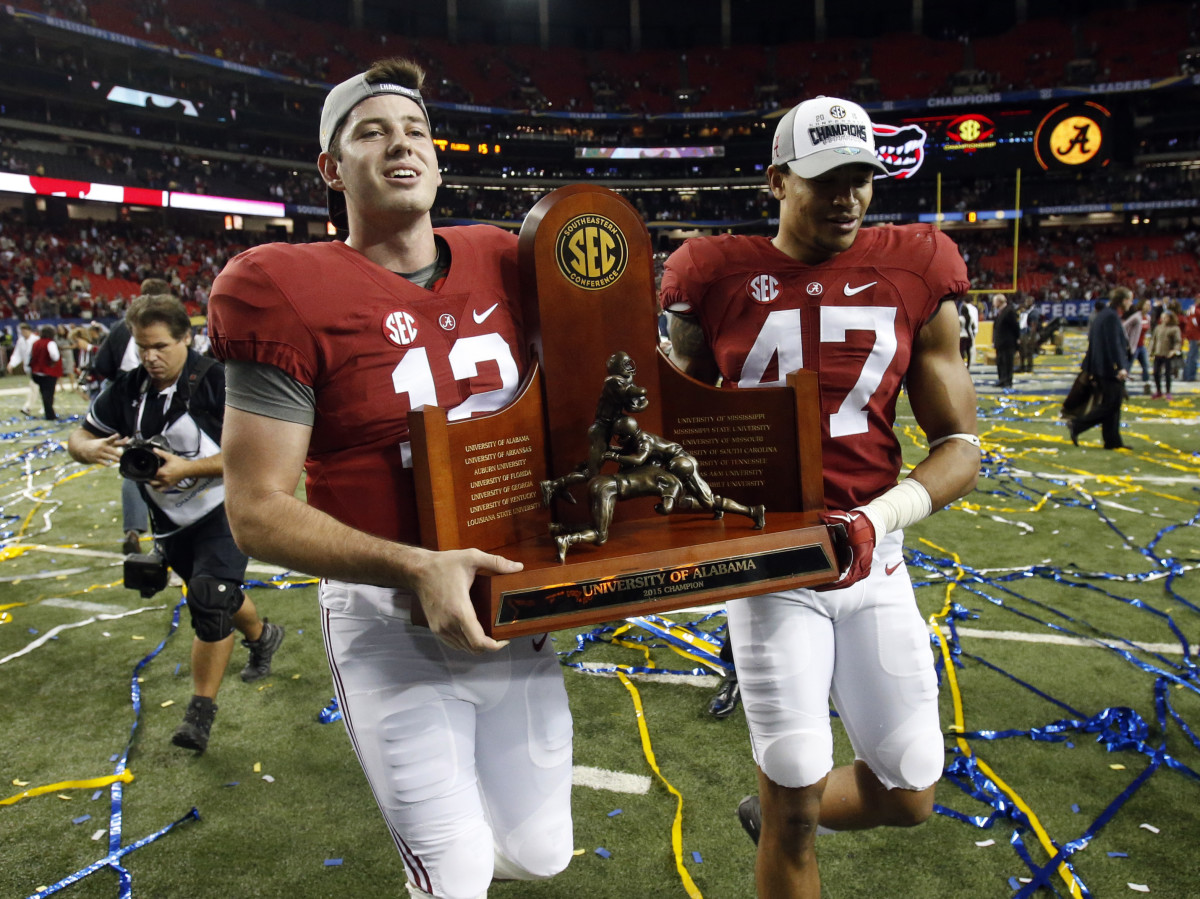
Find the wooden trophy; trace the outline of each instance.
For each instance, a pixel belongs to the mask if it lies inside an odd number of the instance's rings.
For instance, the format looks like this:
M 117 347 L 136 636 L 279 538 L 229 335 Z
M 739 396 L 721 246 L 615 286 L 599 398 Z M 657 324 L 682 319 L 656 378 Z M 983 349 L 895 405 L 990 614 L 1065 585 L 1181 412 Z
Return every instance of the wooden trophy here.
M 827 528 L 816 519 L 824 504 L 817 376 L 804 370 L 789 376 L 787 387 L 732 391 L 708 386 L 681 373 L 659 349 L 655 283 L 650 236 L 636 210 L 622 197 L 603 187 L 580 184 L 559 188 L 534 205 L 519 234 L 523 315 L 533 363 L 517 398 L 497 413 L 448 424 L 445 410 L 428 406 L 410 413 L 422 544 L 434 550 L 477 547 L 524 563 L 524 571 L 509 575 L 477 575 L 471 595 L 485 632 L 497 640 L 833 581 L 838 572 Z M 640 430 L 680 445 L 695 462 L 713 493 L 744 506 L 765 505 L 765 527 L 748 516 L 707 511 L 659 513 L 660 495 L 619 502 L 602 545 L 580 543 L 564 553 L 552 533 L 584 531 L 595 511 L 592 499 L 610 481 L 592 483 L 592 470 L 568 480 L 579 484 L 555 491 L 542 486 L 585 465 L 597 435 L 606 436 L 597 404 L 615 355 L 624 353 L 637 368 L 632 377 L 646 398 L 631 414 Z M 609 460 L 599 468 L 601 479 L 619 468 Z

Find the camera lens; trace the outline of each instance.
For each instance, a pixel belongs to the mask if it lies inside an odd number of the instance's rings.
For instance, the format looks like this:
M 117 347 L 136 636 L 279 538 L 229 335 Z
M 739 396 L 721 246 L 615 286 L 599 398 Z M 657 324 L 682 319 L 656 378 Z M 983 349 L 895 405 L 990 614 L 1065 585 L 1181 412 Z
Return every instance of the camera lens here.
M 119 470 L 122 476 L 135 481 L 146 482 L 153 478 L 163 461 L 152 449 L 144 446 L 131 446 L 126 448 L 120 459 Z

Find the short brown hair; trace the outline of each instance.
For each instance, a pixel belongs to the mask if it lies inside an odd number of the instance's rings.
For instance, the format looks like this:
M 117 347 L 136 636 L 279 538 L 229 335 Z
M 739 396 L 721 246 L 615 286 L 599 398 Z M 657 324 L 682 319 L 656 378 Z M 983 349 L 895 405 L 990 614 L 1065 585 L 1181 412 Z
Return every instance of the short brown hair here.
M 1128 287 L 1118 286 L 1111 291 L 1109 297 L 1109 303 L 1111 308 L 1119 310 L 1125 300 L 1133 298 L 1133 293 Z
M 157 323 L 165 324 L 174 340 L 181 340 L 190 333 L 191 325 L 189 317 L 181 301 L 169 294 L 151 294 L 137 297 L 131 303 L 125 315 L 125 320 L 130 328 L 144 328 Z
M 140 295 L 170 295 L 172 292 L 169 283 L 164 279 L 152 277 L 145 279 L 141 282 L 140 291 Z
M 365 79 L 370 85 L 389 82 L 419 91 L 422 89 L 426 76 L 425 70 L 415 61 L 401 57 L 391 57 L 374 61 L 364 74 Z M 337 160 L 341 160 L 340 139 L 344 126 L 344 120 L 338 124 L 329 142 L 329 152 Z

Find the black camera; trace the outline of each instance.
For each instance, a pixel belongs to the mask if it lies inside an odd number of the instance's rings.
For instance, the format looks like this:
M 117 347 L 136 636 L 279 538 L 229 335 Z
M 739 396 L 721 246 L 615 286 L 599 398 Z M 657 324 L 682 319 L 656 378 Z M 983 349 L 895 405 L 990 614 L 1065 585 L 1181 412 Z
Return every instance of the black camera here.
M 149 598 L 164 589 L 168 583 L 168 566 L 163 555 L 155 550 L 146 555 L 132 554 L 125 556 L 123 571 L 124 588 L 139 591 L 142 598 Z
M 157 448 L 169 452 L 169 446 L 161 436 L 156 436 L 148 440 L 134 439 L 125 446 L 119 463 L 119 471 L 122 476 L 133 481 L 145 483 L 151 481 L 165 460 L 153 451 Z

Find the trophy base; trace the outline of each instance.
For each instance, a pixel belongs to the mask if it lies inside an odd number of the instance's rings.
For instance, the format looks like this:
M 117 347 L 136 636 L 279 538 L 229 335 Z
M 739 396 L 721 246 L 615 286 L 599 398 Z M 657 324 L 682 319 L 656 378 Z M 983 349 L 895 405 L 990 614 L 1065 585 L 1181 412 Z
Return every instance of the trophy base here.
M 495 549 L 495 553 L 525 564 L 524 570 L 515 574 L 477 575 L 470 594 L 485 632 L 495 640 L 599 623 L 702 604 L 831 582 L 839 575 L 827 527 L 818 523 L 815 513 L 768 513 L 766 528 L 756 531 L 747 519 L 731 514 L 720 520 L 692 513 L 669 519 L 631 521 L 614 525 L 604 546 L 572 545 L 564 562 L 558 562 L 553 538 L 542 535 Z

